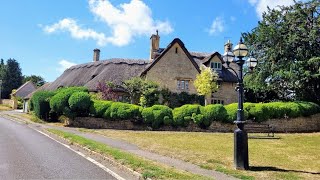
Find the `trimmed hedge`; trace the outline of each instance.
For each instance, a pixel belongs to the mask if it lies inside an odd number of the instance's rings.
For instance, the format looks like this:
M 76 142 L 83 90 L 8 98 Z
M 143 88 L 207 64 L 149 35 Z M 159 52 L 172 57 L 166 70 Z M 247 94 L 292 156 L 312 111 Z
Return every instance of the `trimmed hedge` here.
M 115 120 L 124 119 L 134 119 L 136 120 L 141 119 L 141 108 L 140 106 L 126 103 L 119 102 L 115 102 L 111 104 L 110 108 L 107 108 L 103 116 L 106 119 L 111 119 Z
M 98 100 L 93 100 L 93 102 L 90 107 L 90 114 L 95 117 L 102 118 L 107 109 L 110 107 L 113 102 L 112 101 Z
M 51 97 L 53 97 L 55 93 L 50 91 L 38 91 L 34 93 L 30 101 L 32 105 L 32 108 L 35 114 L 38 118 L 43 119 L 47 121 L 50 119 L 50 107 L 49 102 Z
M 87 116 L 89 113 L 89 109 L 92 103 L 91 98 L 90 100 L 90 95 L 86 92 L 74 92 L 70 97 L 68 101 L 71 112 L 72 111 L 76 113 L 76 115 L 81 116 Z
M 206 120 L 206 126 L 211 126 L 209 125 L 213 122 L 211 121 L 216 121 L 225 122 L 227 117 L 227 111 L 223 105 L 219 104 L 212 104 L 204 107 L 204 117 Z
M 227 114 L 226 118 L 224 122 L 229 123 L 234 123 L 232 122 L 236 121 L 237 117 L 238 105 L 237 103 L 233 103 L 233 104 L 226 105 L 224 106 L 227 112 Z M 244 110 L 244 114 L 245 120 L 247 119 L 249 115 L 249 114 L 245 107 Z
M 50 105 L 51 109 L 59 115 L 65 114 L 65 115 L 69 113 L 69 105 L 68 101 L 71 95 L 76 92 L 88 92 L 88 89 L 84 87 L 66 87 L 68 88 L 63 88 L 56 90 L 56 94 L 52 97 L 50 101 Z
M 162 105 L 154 105 L 154 106 L 142 109 L 142 117 L 145 123 L 149 125 L 153 128 L 155 129 L 159 128 L 162 124 L 168 125 L 172 125 L 172 109 L 166 106 Z
M 204 111 L 204 107 L 200 105 L 188 104 L 180 107 L 176 108 L 172 111 L 173 115 L 173 125 L 176 126 L 187 126 L 192 120 L 197 124 L 201 126 L 204 120 L 204 116 L 203 118 L 202 112 Z M 202 116 L 198 116 L 201 115 L 202 115 Z

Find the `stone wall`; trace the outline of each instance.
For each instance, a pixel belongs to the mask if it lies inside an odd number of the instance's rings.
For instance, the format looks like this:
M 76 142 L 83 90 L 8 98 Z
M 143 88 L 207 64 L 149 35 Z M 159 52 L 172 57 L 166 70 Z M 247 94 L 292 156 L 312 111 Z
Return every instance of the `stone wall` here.
M 0 104 L 9 105 L 10 107 L 14 107 L 17 106 L 13 103 L 15 103 L 14 100 L 10 99 L 0 99 Z
M 318 114 L 308 117 L 304 117 L 285 119 L 274 119 L 264 122 L 274 127 L 275 132 L 281 133 L 300 132 L 320 132 L 320 114 Z M 79 127 L 91 128 L 96 129 L 110 129 L 133 130 L 151 130 L 151 128 L 139 123 L 129 120 L 117 120 L 113 121 L 109 120 L 106 120 L 102 118 L 84 117 L 78 117 L 68 122 L 68 126 Z M 213 122 L 208 129 L 201 129 L 196 125 L 192 123 L 187 127 L 179 127 L 177 128 L 169 126 L 164 126 L 157 130 L 164 131 L 181 131 L 204 132 L 233 132 L 236 127 L 234 124 L 228 124 L 217 122 Z
M 235 91 L 236 83 L 226 82 L 222 82 L 217 92 L 214 92 L 210 98 L 209 99 L 209 104 L 211 104 L 211 100 L 223 100 L 224 102 L 223 104 L 225 105 L 237 102 L 238 101 L 237 92 Z

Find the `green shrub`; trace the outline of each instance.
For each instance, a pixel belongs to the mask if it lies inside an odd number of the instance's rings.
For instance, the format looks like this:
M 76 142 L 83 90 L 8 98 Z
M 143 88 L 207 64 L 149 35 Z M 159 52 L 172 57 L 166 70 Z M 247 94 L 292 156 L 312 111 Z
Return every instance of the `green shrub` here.
M 107 118 L 116 119 L 133 119 L 137 120 L 141 118 L 141 115 L 140 106 L 126 103 L 119 102 L 115 102 L 111 104 L 110 108 L 108 108 L 104 114 L 104 118 L 109 119 Z
M 54 92 L 48 91 L 38 91 L 34 93 L 31 99 L 32 107 L 36 116 L 41 119 L 48 121 L 50 118 L 50 114 L 49 114 L 51 109 L 50 108 L 49 102 L 51 97 L 54 96 Z
M 236 103 L 232 103 L 234 104 L 231 104 L 224 106 L 227 112 L 227 118 L 225 120 L 226 123 L 234 123 L 232 122 L 236 121 L 237 117 L 238 104 Z M 244 116 L 245 120 L 247 119 L 249 114 L 247 110 L 245 108 L 244 111 Z
M 100 118 L 104 116 L 104 114 L 109 107 L 111 106 L 112 102 L 112 101 L 97 100 L 93 100 L 93 102 L 90 107 L 90 114 L 94 116 L 94 117 L 98 117 Z
M 88 92 L 88 89 L 84 87 L 69 87 L 67 88 L 61 88 L 57 90 L 56 89 L 56 94 L 52 97 L 50 101 L 50 105 L 51 109 L 59 115 L 60 115 L 64 114 L 66 110 L 69 111 L 69 110 L 65 109 L 69 107 L 68 101 L 71 95 L 76 92 Z
M 212 104 L 204 107 L 204 118 L 209 122 L 206 122 L 211 124 L 212 121 L 219 121 L 224 122 L 226 120 L 227 116 L 227 112 L 223 105 L 219 104 Z
M 162 105 L 153 105 L 152 107 L 144 108 L 142 111 L 142 116 L 144 123 L 145 123 L 155 129 L 159 128 L 162 124 L 169 125 L 173 124 L 172 123 L 172 109 L 166 106 Z
M 308 116 L 318 113 L 320 113 L 320 106 L 312 102 L 308 102 L 298 101 L 299 102 L 295 102 L 300 106 L 302 113 L 303 116 Z
M 199 105 L 194 105 L 189 104 L 176 108 L 172 111 L 173 115 L 173 125 L 178 126 L 187 126 L 191 120 L 198 124 L 202 124 L 202 122 L 199 122 L 199 119 L 192 119 L 192 115 L 195 113 L 194 117 L 199 114 L 201 114 L 204 110 L 204 108 L 203 107 Z
M 261 103 L 257 103 L 257 104 L 251 106 L 249 110 L 249 117 L 252 117 L 254 121 L 258 122 L 262 122 L 268 120 L 270 117 L 270 115 L 268 107 L 267 108 L 266 104 Z
M 92 103 L 91 98 L 90 100 L 90 95 L 86 92 L 74 92 L 70 97 L 68 101 L 71 112 L 72 110 L 76 115 L 81 116 L 87 116 L 89 113 L 89 109 Z

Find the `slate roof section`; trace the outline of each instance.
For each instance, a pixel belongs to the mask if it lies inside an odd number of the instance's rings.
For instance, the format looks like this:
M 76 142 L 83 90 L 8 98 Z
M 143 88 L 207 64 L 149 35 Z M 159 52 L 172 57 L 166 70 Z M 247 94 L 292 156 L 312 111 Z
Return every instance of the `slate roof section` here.
M 29 94 L 36 90 L 36 86 L 34 85 L 32 81 L 27 81 L 27 82 L 23 84 L 23 85 L 18 88 L 14 94 L 15 96 L 19 97 L 24 98 Z
M 96 85 L 97 87 L 98 82 L 102 82 L 111 81 L 117 85 L 121 85 L 123 81 L 140 75 L 142 71 L 144 71 L 149 62 L 149 60 L 126 59 L 115 58 L 111 59 L 105 60 L 100 61 L 81 64 L 73 66 L 68 69 L 64 71 L 64 73 L 48 86 L 45 90 L 54 90 L 60 87 L 81 86 L 85 86 L 91 91 L 97 91 Z

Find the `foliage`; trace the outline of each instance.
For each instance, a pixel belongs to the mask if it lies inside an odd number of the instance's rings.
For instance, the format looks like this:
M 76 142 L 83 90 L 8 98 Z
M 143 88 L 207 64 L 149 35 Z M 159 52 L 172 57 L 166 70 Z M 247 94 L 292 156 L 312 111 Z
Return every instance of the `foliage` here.
M 75 112 L 78 116 L 85 116 L 89 114 L 89 109 L 92 103 L 89 95 L 88 92 L 74 92 L 70 97 L 68 100 L 68 103 L 71 111 Z
M 110 107 L 111 108 L 107 108 L 106 112 L 104 114 L 104 118 L 108 119 L 112 118 L 111 119 L 117 120 L 124 119 L 139 120 L 141 117 L 140 107 L 136 105 L 126 103 L 118 102 L 113 102 Z
M 50 108 L 49 102 L 52 97 L 54 96 L 54 92 L 48 91 L 38 91 L 34 93 L 31 99 L 32 109 L 33 109 L 35 114 L 38 118 L 46 120 L 46 121 L 49 120 L 50 116 L 49 115 L 51 109 Z
M 22 84 L 22 74 L 20 66 L 18 62 L 14 59 L 8 59 L 5 65 L 3 62 L 3 60 L 1 60 L 0 69 L 0 79 L 2 80 L 1 93 L 1 97 L 4 98 L 9 98 L 11 93 L 13 89 L 15 89 L 19 88 Z
M 263 19 L 259 23 L 257 27 L 250 32 L 243 34 L 244 39 L 250 50 L 254 51 L 254 55 L 260 62 L 256 70 L 245 79 L 246 86 L 252 94 L 258 94 L 262 96 L 255 99 L 274 100 L 299 100 L 310 101 L 320 103 L 320 69 L 320 21 L 319 12 L 320 2 L 317 0 L 312 0 L 305 2 L 297 2 L 293 5 L 288 7 L 282 6 L 277 9 L 269 9 L 268 12 L 263 14 Z M 252 96 L 246 96 L 249 98 Z
M 207 119 L 208 122 L 206 122 L 211 124 L 212 121 L 219 121 L 224 122 L 227 117 L 227 112 L 223 105 L 219 104 L 212 104 L 204 107 L 204 118 Z
M 160 92 L 161 98 L 162 96 L 162 100 L 160 103 L 163 105 L 169 106 L 170 108 L 174 108 L 179 107 L 186 104 L 197 104 L 204 105 L 204 96 L 200 96 L 196 94 L 190 94 L 187 92 L 176 93 L 171 91 L 167 89 L 162 89 Z
M 130 103 L 133 104 L 137 104 L 139 103 L 139 99 L 141 95 L 143 90 L 143 86 L 145 85 L 145 81 L 142 78 L 138 77 L 134 77 L 130 79 L 123 82 L 123 86 L 122 87 L 129 93 L 130 97 Z
M 99 117 L 99 118 L 103 117 L 103 116 L 107 109 L 111 106 L 112 102 L 112 101 L 97 100 L 93 100 L 93 102 L 90 107 L 90 114 L 94 116 L 95 117 Z
M 159 85 L 156 83 L 152 81 L 145 81 L 143 85 L 141 93 L 140 102 L 139 104 L 143 107 L 149 107 L 153 105 L 158 103 L 159 97 Z
M 186 126 L 193 120 L 196 124 L 201 125 L 203 120 L 205 120 L 201 117 L 197 117 L 197 115 L 201 114 L 203 111 L 204 110 L 202 106 L 198 105 L 189 104 L 173 109 L 172 113 L 173 115 L 173 125 L 176 126 Z
M 201 69 L 201 73 L 196 76 L 196 80 L 194 81 L 194 85 L 199 95 L 205 96 L 210 94 L 218 89 L 217 81 L 218 77 L 218 74 L 211 69 L 213 68 L 202 66 L 199 68 Z
M 238 105 L 237 103 L 231 103 L 233 104 L 229 104 L 225 106 L 224 106 L 227 112 L 227 116 L 225 120 L 226 123 L 234 123 L 232 122 L 236 121 L 237 117 Z M 249 115 L 247 110 L 248 109 L 244 108 L 244 116 L 245 120 L 247 119 Z
M 100 95 L 100 99 L 105 100 L 115 100 L 117 99 L 117 95 L 115 91 L 116 86 L 111 82 L 109 82 L 103 83 L 99 81 L 97 85 L 97 89 Z
M 23 83 L 25 83 L 29 81 L 33 82 L 37 87 L 39 87 L 45 84 L 46 83 L 43 77 L 35 75 L 32 75 L 28 76 L 23 76 Z
M 50 102 L 50 106 L 53 111 L 59 115 L 66 114 L 64 115 L 68 114 L 71 115 L 70 112 L 68 101 L 71 95 L 76 92 L 88 92 L 88 89 L 84 87 L 68 87 L 66 88 L 61 88 L 57 90 L 56 89 L 56 94 L 51 98 Z
M 162 124 L 169 125 L 173 124 L 172 123 L 172 109 L 166 106 L 160 105 L 153 105 L 155 106 L 144 108 L 142 111 L 142 117 L 145 123 L 149 125 L 153 128 L 155 129 L 159 128 Z

